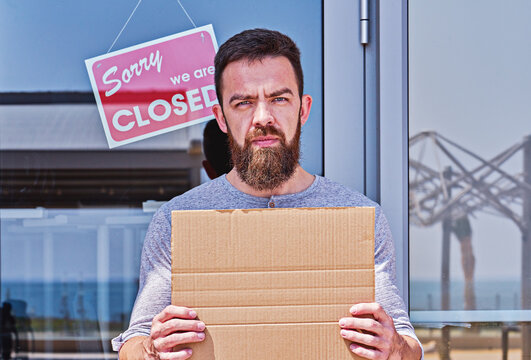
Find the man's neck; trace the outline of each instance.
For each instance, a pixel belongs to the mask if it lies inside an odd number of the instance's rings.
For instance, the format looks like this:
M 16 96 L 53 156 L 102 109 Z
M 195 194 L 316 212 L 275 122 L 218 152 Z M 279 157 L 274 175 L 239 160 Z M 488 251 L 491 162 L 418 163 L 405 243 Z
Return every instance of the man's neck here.
M 301 192 L 307 189 L 314 181 L 315 177 L 307 172 L 306 172 L 299 164 L 291 178 L 276 188 L 271 190 L 258 190 L 243 182 L 234 167 L 227 175 L 226 178 L 235 188 L 242 192 L 253 196 L 262 197 L 270 197 L 274 195 L 283 195 Z

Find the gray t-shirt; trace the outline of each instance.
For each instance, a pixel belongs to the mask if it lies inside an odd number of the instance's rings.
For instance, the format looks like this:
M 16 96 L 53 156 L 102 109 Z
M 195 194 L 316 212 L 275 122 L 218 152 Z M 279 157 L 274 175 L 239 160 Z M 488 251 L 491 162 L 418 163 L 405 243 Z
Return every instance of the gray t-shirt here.
M 376 300 L 394 320 L 395 327 L 398 333 L 417 339 L 408 317 L 405 306 L 396 288 L 394 247 L 388 223 L 379 205 L 361 194 L 320 176 L 316 176 L 312 185 L 302 192 L 265 198 L 252 196 L 235 189 L 224 175 L 216 179 L 196 187 L 164 204 L 155 214 L 149 226 L 142 252 L 138 295 L 133 308 L 129 328 L 123 333 L 112 340 L 113 350 L 118 351 L 125 341 L 135 336 L 149 336 L 153 317 L 170 304 L 171 298 L 171 210 L 231 209 L 268 208 L 271 202 L 274 207 L 288 208 L 299 207 L 343 207 L 368 206 L 376 208 L 375 225 L 375 294 Z

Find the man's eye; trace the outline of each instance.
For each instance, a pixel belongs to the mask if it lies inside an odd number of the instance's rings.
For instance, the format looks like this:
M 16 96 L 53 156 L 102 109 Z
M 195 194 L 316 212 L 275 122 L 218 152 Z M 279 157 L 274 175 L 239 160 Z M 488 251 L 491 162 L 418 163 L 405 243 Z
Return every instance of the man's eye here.
M 287 98 L 283 97 L 277 97 L 272 100 L 275 102 L 284 102 L 288 101 Z
M 248 101 L 241 101 L 236 104 L 237 107 L 247 105 L 251 103 Z

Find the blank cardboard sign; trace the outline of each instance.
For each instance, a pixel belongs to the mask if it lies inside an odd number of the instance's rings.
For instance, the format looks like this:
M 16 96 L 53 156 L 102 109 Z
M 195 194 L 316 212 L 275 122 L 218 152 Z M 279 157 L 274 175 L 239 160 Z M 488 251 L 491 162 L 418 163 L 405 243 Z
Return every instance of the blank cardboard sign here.
M 356 302 L 374 302 L 374 208 L 316 208 L 172 211 L 172 304 L 194 308 L 207 327 L 205 340 L 201 343 L 185 346 L 193 349 L 192 359 L 225 360 L 295 359 L 314 360 L 332 359 L 339 360 L 356 358 L 348 348 L 349 342 L 340 337 L 338 321 L 341 317 L 350 316 L 349 309 Z

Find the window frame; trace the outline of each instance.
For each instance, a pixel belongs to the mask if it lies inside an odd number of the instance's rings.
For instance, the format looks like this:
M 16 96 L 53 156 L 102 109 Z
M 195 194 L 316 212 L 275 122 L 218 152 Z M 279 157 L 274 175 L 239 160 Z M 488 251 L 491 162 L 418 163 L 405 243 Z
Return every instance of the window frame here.
M 359 40 L 359 2 L 341 1 L 325 1 L 324 8 L 324 103 L 324 170 L 325 176 L 363 193 L 380 204 L 388 220 L 393 237 L 396 255 L 396 274 L 399 291 L 409 309 L 408 178 L 408 58 L 407 0 L 395 2 L 381 2 L 377 0 L 369 0 L 370 31 L 369 44 L 365 45 L 362 75 L 364 79 L 363 106 L 364 110 L 363 117 L 355 119 L 349 111 L 351 106 L 340 102 L 341 113 L 336 107 L 331 111 L 332 100 L 342 96 L 356 97 L 358 90 L 353 82 L 343 81 L 337 82 L 335 74 L 341 63 L 349 63 L 348 71 L 343 78 L 354 79 L 361 73 L 354 68 L 350 57 L 354 46 L 363 47 Z M 348 46 L 343 42 L 340 46 L 329 38 L 346 33 L 350 34 Z M 351 20 L 347 25 L 333 17 L 336 13 L 347 14 Z M 345 134 L 355 134 L 354 140 L 345 138 Z M 333 58 L 326 54 L 334 54 Z

